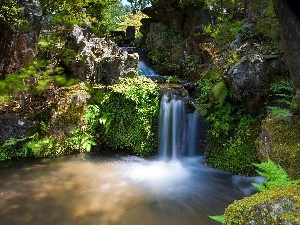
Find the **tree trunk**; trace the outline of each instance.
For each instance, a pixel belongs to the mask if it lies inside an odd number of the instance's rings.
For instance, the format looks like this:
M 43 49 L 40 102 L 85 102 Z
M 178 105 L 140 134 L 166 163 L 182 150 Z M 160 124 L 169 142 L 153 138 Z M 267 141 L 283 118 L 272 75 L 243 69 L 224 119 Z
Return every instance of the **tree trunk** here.
M 34 58 L 37 52 L 37 44 L 39 36 L 42 26 L 42 16 L 41 9 L 40 5 L 38 1 L 20 1 L 20 4 L 23 8 L 22 19 L 27 20 L 28 22 L 28 26 L 26 30 L 22 30 L 22 32 L 14 27 L 5 20 L 0 18 L 0 79 L 4 79 L 7 74 L 13 73 L 19 70 L 25 63 Z
M 279 22 L 280 33 L 283 47 L 284 54 L 284 58 L 288 67 L 291 77 L 294 82 L 295 89 L 297 97 L 297 103 L 300 107 L 300 9 L 296 1 L 290 0 L 273 0 L 274 8 L 277 17 Z

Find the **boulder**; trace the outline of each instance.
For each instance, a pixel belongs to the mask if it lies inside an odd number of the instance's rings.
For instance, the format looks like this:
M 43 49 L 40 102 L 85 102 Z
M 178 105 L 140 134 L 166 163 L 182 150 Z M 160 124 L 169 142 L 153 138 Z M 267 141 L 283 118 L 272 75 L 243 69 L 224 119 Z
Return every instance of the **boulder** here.
M 46 135 L 57 138 L 65 138 L 70 137 L 73 130 L 83 127 L 87 123 L 83 116 L 87 111 L 88 100 L 91 98 L 84 83 L 80 83 L 80 84 L 72 86 L 68 88 L 61 88 L 55 91 L 55 96 L 52 103 L 51 108 L 52 108 L 50 118 L 47 124 Z
M 268 86 L 269 82 L 273 79 L 276 74 L 281 75 L 285 73 L 284 66 L 280 56 L 264 56 L 260 54 L 256 53 L 251 53 L 242 57 L 234 66 L 232 66 L 225 77 L 228 84 L 235 92 L 238 100 L 243 102 L 244 106 L 248 110 L 252 113 L 260 113 L 259 109 L 263 109 L 261 104 L 264 100 Z
M 224 218 L 225 220 L 224 225 L 241 224 L 259 225 L 264 224 L 284 225 L 289 224 L 294 225 L 299 224 L 300 212 L 299 214 L 300 201 L 299 197 L 300 193 L 300 185 L 288 185 L 290 186 L 278 187 L 270 190 L 264 191 L 242 199 L 235 202 L 225 209 Z

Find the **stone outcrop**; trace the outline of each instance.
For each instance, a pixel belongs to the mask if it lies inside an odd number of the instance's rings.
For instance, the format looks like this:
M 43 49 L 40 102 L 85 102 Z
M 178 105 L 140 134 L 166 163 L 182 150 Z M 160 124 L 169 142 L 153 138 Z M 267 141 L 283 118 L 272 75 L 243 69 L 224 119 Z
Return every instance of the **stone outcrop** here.
M 119 82 L 121 78 L 134 76 L 137 71 L 139 58 L 137 54 L 121 50 L 114 42 L 106 39 L 93 37 L 89 31 L 75 25 L 70 35 L 66 46 L 74 52 L 74 57 L 69 61 L 63 58 L 61 59 L 63 64 L 69 69 L 74 76 L 79 78 L 84 81 L 87 81 L 94 84 L 99 83 L 109 85 Z
M 256 114 L 262 112 L 257 109 L 263 109 L 262 104 L 266 98 L 267 89 L 269 88 L 269 84 L 276 75 L 281 75 L 285 73 L 284 66 L 280 56 L 264 56 L 257 53 L 255 54 L 247 54 L 244 56 L 232 67 L 230 69 L 225 77 L 227 82 L 231 88 L 235 91 L 237 99 L 240 101 L 242 101 L 245 107 L 248 111 Z
M 173 4 L 172 1 L 164 1 L 152 5 L 152 7 L 148 7 L 142 10 L 142 12 L 150 17 L 141 19 L 142 26 L 140 27 L 140 31 L 143 35 L 142 43 L 145 44 L 148 55 L 152 63 L 159 74 L 170 75 L 177 73 L 182 74 L 184 60 L 188 60 L 186 56 L 192 56 L 197 54 L 196 60 L 196 64 L 201 64 L 202 60 L 202 53 L 199 49 L 198 46 L 201 40 L 203 40 L 203 26 L 209 23 L 210 19 L 207 12 L 203 10 L 203 6 L 201 3 L 181 8 Z
M 68 88 L 61 88 L 55 91 L 55 95 L 53 100 L 53 104 L 51 106 L 51 112 L 50 119 L 47 126 L 46 132 L 48 136 L 59 138 L 66 138 L 71 136 L 71 132 L 76 129 L 83 127 L 86 123 L 83 116 L 87 111 L 88 100 L 90 99 L 90 95 L 87 91 L 87 87 L 85 87 L 84 83 L 80 83 L 80 84 L 72 86 Z
M 42 26 L 42 13 L 39 1 L 35 0 L 35 1 L 22 0 L 24 1 L 20 1 L 20 6 L 23 7 L 21 18 L 27 22 L 26 28 L 21 30 L 15 26 L 0 18 L 0 78 L 4 79 L 6 75 L 18 71 L 25 63 L 34 58 L 37 52 L 37 43 L 38 39 Z

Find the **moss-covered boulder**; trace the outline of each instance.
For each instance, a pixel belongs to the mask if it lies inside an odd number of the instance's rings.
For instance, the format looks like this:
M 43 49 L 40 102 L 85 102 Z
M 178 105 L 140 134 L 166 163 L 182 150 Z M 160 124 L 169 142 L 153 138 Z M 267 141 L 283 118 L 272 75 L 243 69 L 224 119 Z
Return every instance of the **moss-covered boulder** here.
M 268 157 L 274 162 L 281 165 L 287 172 L 290 177 L 294 179 L 300 179 L 300 167 L 299 169 L 300 162 L 300 121 L 299 117 L 278 116 L 271 114 L 262 121 L 262 131 L 256 142 L 256 146 L 260 160 L 265 161 Z
M 244 225 L 242 224 L 260 225 L 264 224 L 271 225 L 284 225 L 282 224 L 296 225 L 300 224 L 300 185 L 288 185 L 290 186 L 281 187 L 258 193 L 249 197 L 244 198 L 236 201 L 227 207 L 224 214 L 225 225 Z
M 69 137 L 74 129 L 84 126 L 86 122 L 83 116 L 88 111 L 87 103 L 90 97 L 90 95 L 87 90 L 88 90 L 84 83 L 79 83 L 81 84 L 76 85 L 66 88 L 61 88 L 56 91 L 55 96 L 55 101 L 54 101 L 50 120 L 47 127 L 47 134 L 54 137 Z
M 38 134 L 33 137 L 32 140 L 27 143 L 23 149 L 28 149 L 34 157 L 50 157 L 69 154 L 84 151 L 89 143 L 89 138 L 85 132 L 88 128 L 88 123 L 84 116 L 88 110 L 88 100 L 91 98 L 87 88 L 84 83 L 82 83 L 66 88 L 61 88 L 55 91 L 54 96 L 51 97 L 52 104 L 49 105 L 51 112 L 49 120 L 42 123 L 41 130 Z

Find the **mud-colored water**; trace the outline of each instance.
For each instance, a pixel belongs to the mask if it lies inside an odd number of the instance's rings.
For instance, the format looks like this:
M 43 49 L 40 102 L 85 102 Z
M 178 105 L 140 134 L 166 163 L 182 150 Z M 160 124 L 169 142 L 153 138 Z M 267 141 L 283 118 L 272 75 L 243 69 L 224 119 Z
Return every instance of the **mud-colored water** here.
M 235 200 L 254 193 L 255 189 L 250 182 L 260 182 L 262 178 L 256 177 L 252 178 L 238 176 L 210 168 L 204 165 L 202 157 L 184 158 L 167 162 L 158 160 L 154 158 L 142 158 L 131 156 L 116 155 L 112 156 L 93 155 L 78 155 L 52 159 L 34 160 L 2 164 L 0 168 L 0 225 L 119 225 L 208 225 L 219 224 L 207 216 L 223 214 L 225 208 Z

